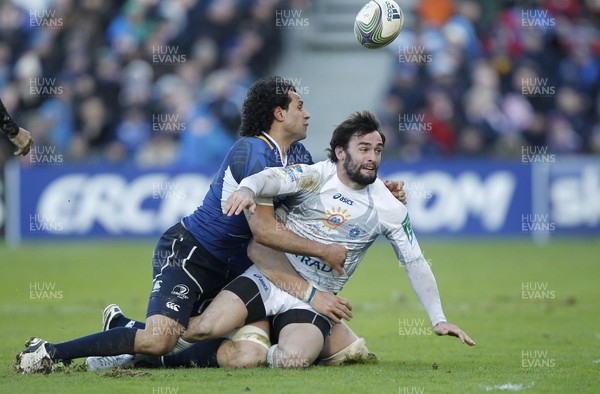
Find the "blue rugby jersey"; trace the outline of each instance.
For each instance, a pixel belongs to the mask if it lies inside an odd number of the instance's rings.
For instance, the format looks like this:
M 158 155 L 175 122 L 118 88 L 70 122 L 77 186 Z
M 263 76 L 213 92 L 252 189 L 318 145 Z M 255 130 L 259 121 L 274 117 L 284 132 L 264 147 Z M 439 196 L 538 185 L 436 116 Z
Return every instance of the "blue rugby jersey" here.
M 232 273 L 238 275 L 251 266 L 252 262 L 247 258 L 246 251 L 248 242 L 252 236 L 250 228 L 244 215 L 235 215 L 228 217 L 222 213 L 222 208 L 230 194 L 235 191 L 243 178 L 255 174 L 268 167 L 278 167 L 294 164 L 313 164 L 311 155 L 300 142 L 296 142 L 287 149 L 286 163 L 282 162 L 281 154 L 278 146 L 267 134 L 256 137 L 245 137 L 238 140 L 229 151 L 218 172 L 214 178 L 202 204 L 190 215 L 183 219 L 184 225 L 198 241 L 204 247 L 215 257 L 228 265 Z

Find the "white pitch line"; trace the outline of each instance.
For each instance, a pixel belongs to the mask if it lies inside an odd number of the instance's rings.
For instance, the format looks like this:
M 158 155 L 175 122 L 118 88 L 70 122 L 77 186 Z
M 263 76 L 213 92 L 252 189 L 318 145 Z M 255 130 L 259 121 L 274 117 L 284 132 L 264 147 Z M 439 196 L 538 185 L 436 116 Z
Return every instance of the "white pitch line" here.
M 533 387 L 534 383 L 535 382 L 532 382 L 528 384 L 517 383 L 519 384 L 509 383 L 504 384 L 500 385 L 490 386 L 485 386 L 485 391 L 521 391 Z

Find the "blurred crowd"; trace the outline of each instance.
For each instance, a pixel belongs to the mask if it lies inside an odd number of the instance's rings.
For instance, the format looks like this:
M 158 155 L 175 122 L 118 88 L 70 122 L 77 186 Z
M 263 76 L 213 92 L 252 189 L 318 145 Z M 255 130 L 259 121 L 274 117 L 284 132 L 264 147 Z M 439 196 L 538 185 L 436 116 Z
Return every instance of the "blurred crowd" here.
M 143 166 L 214 163 L 221 160 L 238 134 L 240 111 L 246 91 L 253 81 L 269 72 L 282 53 L 284 31 L 273 22 L 276 10 L 307 7 L 311 0 L 5 0 L 0 3 L 0 91 L 3 102 L 19 124 L 32 132 L 38 150 L 46 146 L 56 149 L 68 161 L 135 161 Z M 525 0 L 521 1 L 451 0 L 397 0 L 406 14 L 403 32 L 389 48 L 395 59 L 395 71 L 379 112 L 389 143 L 385 153 L 411 159 L 434 155 L 489 156 L 521 156 L 524 147 L 539 147 L 551 153 L 600 153 L 600 2 L 592 0 Z M 0 139 L 0 164 L 9 157 L 12 149 L 6 139 Z
M 380 115 L 390 142 L 386 155 L 392 151 L 406 158 L 440 155 L 519 157 L 523 154 L 548 153 L 557 154 L 600 153 L 600 5 L 599 1 L 573 0 L 489 1 L 479 0 L 398 0 L 405 12 L 405 28 L 390 48 L 395 57 L 396 70 L 391 87 L 385 94 Z
M 36 141 L 33 154 L 47 146 L 67 161 L 97 160 L 116 162 L 132 159 L 142 165 L 152 166 L 182 163 L 190 165 L 219 162 L 237 137 L 241 107 L 247 89 L 256 78 L 267 73 L 282 51 L 282 31 L 271 22 L 278 0 L 7 0 L 0 2 L 0 89 L 2 100 L 19 125 L 31 131 Z M 0 163 L 12 153 L 4 140 Z

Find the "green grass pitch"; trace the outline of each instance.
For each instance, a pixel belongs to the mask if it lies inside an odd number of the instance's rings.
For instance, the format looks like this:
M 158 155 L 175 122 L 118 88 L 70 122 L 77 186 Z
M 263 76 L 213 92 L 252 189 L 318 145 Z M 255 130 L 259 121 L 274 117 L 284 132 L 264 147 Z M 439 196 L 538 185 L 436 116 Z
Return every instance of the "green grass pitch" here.
M 437 278 L 447 319 L 467 331 L 478 344 L 471 349 L 454 338 L 432 336 L 428 320 L 387 242 L 376 243 L 342 294 L 353 303 L 355 317 L 349 324 L 358 334 L 366 337 L 369 349 L 380 357 L 377 364 L 336 367 L 312 367 L 305 370 L 271 370 L 266 368 L 242 370 L 199 369 L 141 370 L 139 375 L 101 374 L 74 370 L 47 375 L 17 375 L 13 369 L 15 356 L 28 338 L 35 335 L 57 343 L 100 330 L 100 312 L 107 303 L 118 303 L 130 317 L 143 319 L 151 282 L 152 243 L 91 243 L 80 245 L 68 243 L 28 245 L 15 249 L 0 246 L 0 253 L 3 270 L 0 289 L 0 358 L 0 393 L 141 393 L 151 394 L 216 393 L 470 393 L 512 391 L 547 393 L 600 393 L 600 243 L 597 239 L 577 240 L 554 240 L 542 246 L 523 241 L 456 241 L 423 239 L 421 246 Z

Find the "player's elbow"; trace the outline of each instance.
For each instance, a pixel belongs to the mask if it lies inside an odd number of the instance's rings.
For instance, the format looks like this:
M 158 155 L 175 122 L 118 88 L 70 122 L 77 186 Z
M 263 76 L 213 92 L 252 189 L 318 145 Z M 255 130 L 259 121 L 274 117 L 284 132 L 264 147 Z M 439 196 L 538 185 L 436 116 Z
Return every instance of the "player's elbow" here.
M 271 226 L 266 225 L 262 224 L 256 224 L 251 228 L 253 236 L 255 242 L 265 246 L 271 246 L 273 241 L 274 236 L 274 232 L 270 228 Z M 249 257 L 252 259 L 250 256 L 250 250 L 249 253 Z

